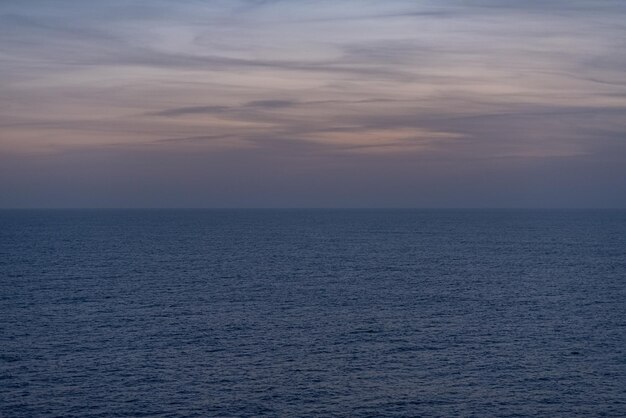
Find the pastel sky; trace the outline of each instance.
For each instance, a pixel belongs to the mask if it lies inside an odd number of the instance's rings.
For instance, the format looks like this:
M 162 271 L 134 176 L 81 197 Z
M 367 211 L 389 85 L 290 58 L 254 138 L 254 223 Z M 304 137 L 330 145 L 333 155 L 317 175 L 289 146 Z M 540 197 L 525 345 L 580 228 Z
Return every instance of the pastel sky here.
M 0 207 L 626 207 L 626 1 L 620 0 L 223 0 L 141 0 L 131 1 L 9 0 L 0 2 Z

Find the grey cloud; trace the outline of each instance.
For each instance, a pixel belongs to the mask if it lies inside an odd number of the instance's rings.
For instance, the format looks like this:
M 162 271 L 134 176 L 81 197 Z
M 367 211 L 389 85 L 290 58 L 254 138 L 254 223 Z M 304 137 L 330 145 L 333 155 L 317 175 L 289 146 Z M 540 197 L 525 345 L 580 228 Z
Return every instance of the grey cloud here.
M 384 19 L 419 18 L 450 18 L 459 16 L 459 12 L 452 10 L 433 10 L 429 11 L 410 11 L 395 13 L 363 14 L 348 15 L 339 17 L 327 17 L 300 19 L 299 22 L 307 23 L 322 22 L 343 22 L 354 21 L 373 20 Z
M 457 0 L 456 3 L 462 5 L 467 5 L 470 7 L 478 7 L 488 9 L 503 9 L 529 11 L 539 11 L 543 12 L 548 11 L 558 12 L 577 11 L 577 12 L 584 11 L 626 11 L 626 5 L 620 0 L 599 0 L 595 1 L 583 0 L 526 0 L 522 2 L 514 0 L 474 0 L 470 2 L 461 2 Z
M 259 100 L 255 101 L 251 101 L 238 106 L 217 106 L 213 105 L 209 106 L 193 106 L 172 108 L 150 113 L 148 115 L 157 116 L 168 116 L 172 117 L 199 114 L 209 114 L 222 113 L 232 111 L 250 109 L 278 109 L 292 107 L 298 105 L 298 103 L 294 101 L 284 100 Z
M 288 100 L 257 100 L 246 103 L 243 107 L 270 108 L 268 109 L 277 108 L 282 108 L 291 107 L 299 103 L 294 101 Z
M 216 114 L 250 110 L 262 110 L 285 109 L 298 107 L 340 104 L 351 105 L 381 103 L 414 103 L 414 100 L 398 100 L 378 98 L 355 100 L 330 100 L 308 101 L 283 100 L 279 99 L 256 100 L 247 102 L 240 105 L 232 106 L 218 106 L 214 105 L 200 106 L 187 106 L 170 108 L 154 112 L 147 113 L 148 116 L 163 116 L 172 117 L 199 114 Z
M 161 111 L 149 113 L 149 115 L 158 116 L 178 116 L 194 114 L 221 113 L 227 111 L 232 108 L 225 106 L 189 106 L 187 107 L 182 107 L 167 109 Z
M 232 138 L 232 135 L 198 135 L 200 136 L 181 137 L 175 138 L 171 138 L 159 139 L 152 142 L 152 144 L 177 143 L 197 143 Z

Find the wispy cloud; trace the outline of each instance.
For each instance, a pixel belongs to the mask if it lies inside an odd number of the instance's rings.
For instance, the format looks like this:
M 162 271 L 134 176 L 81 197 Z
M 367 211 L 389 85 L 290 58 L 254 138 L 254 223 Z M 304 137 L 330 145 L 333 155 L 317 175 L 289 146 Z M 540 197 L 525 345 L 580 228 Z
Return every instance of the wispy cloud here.
M 626 160 L 623 134 L 626 130 L 626 3 L 619 0 L 479 0 L 371 1 L 367 0 L 261 1 L 244 0 L 203 2 L 166 0 L 112 1 L 88 4 L 76 0 L 0 2 L 0 130 L 0 154 L 25 155 L 114 148 L 119 152 L 187 152 L 208 157 L 216 153 L 241 153 L 253 167 L 257 158 L 311 160 L 321 168 L 336 161 L 395 161 L 492 161 L 516 159 L 527 162 L 554 158 L 584 161 Z M 407 171 L 419 176 L 421 165 L 408 165 Z

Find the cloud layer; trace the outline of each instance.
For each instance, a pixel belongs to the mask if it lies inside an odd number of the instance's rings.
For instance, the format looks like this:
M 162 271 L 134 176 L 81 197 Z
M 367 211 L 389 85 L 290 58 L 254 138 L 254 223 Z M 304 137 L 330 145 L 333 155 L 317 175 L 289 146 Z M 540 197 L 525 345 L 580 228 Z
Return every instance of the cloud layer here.
M 54 2 L 30 0 L 0 4 L 0 131 L 0 189 L 3 206 L 605 206 L 626 206 L 617 191 L 626 187 L 626 3 L 617 0 L 489 1 L 326 0 L 318 1 L 110 1 L 99 4 L 62 0 Z M 138 181 L 124 183 L 119 174 Z

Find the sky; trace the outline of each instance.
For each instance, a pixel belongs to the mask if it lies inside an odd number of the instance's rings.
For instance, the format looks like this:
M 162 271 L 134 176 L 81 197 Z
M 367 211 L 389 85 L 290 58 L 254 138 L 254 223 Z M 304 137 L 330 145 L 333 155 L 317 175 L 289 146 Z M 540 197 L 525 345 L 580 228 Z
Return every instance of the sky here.
M 0 207 L 216 207 L 415 207 L 419 208 L 534 207 L 626 208 L 626 1 L 620 0 L 203 0 L 108 0 L 104 2 L 69 0 L 7 0 L 0 2 Z

